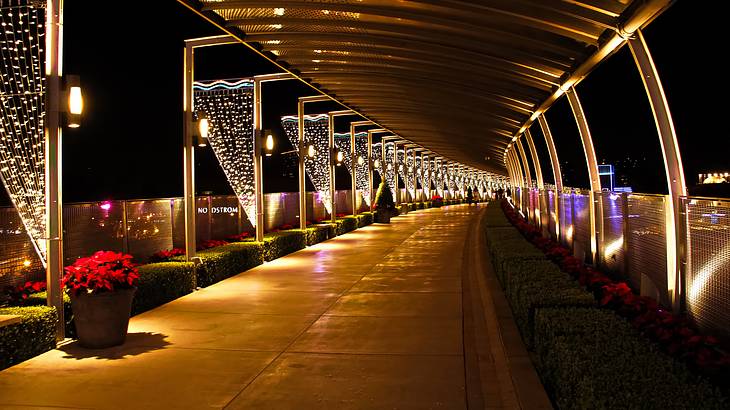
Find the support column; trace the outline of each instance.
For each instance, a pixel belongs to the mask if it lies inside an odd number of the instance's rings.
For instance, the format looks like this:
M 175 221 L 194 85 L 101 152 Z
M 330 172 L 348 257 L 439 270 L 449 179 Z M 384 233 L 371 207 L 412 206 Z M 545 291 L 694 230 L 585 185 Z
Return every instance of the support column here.
M 560 196 L 563 190 L 562 175 L 555 145 L 548 123 L 544 115 L 540 115 L 538 118 L 539 124 L 545 138 L 550 158 L 556 190 L 554 197 L 556 239 L 560 237 Z
M 331 216 L 331 222 L 335 224 L 337 219 L 336 216 L 337 212 L 336 203 L 336 185 L 335 181 L 336 173 L 336 159 L 334 156 L 335 147 L 334 136 L 334 115 L 330 114 L 328 116 L 328 150 L 329 162 L 328 170 L 330 178 L 329 179 L 330 200 Z
M 573 86 L 566 93 L 579 130 L 589 173 L 591 188 L 591 192 L 589 196 L 590 205 L 589 209 L 590 213 L 590 235 L 591 259 L 594 266 L 598 261 L 597 237 L 598 223 L 598 219 L 602 220 L 601 209 L 596 205 L 595 194 L 600 194 L 601 190 L 600 178 L 597 166 L 597 161 L 590 131 L 584 112 L 577 93 Z
M 679 311 L 683 302 L 684 294 L 684 272 L 685 268 L 682 263 L 685 249 L 684 244 L 679 235 L 682 230 L 682 224 L 680 208 L 680 197 L 686 196 L 687 192 L 680 151 L 671 114 L 661 81 L 649 49 L 641 30 L 636 30 L 633 36 L 629 38 L 628 43 L 641 76 L 652 110 L 659 137 L 663 155 L 670 199 L 667 209 L 670 214 L 669 218 L 674 224 L 668 223 L 666 227 L 667 247 L 667 278 L 672 298 L 672 307 L 675 312 Z
M 46 226 L 46 266 L 47 294 L 47 305 L 55 308 L 59 319 L 56 324 L 55 333 L 56 342 L 65 339 L 65 329 L 64 308 L 61 285 L 63 274 L 63 266 L 62 169 L 62 136 L 60 111 L 62 67 L 63 31 L 63 0 L 48 0 L 46 11 L 46 51 L 47 55 L 46 78 L 46 113 L 44 134 L 45 138 Z
M 254 76 L 254 137 L 254 169 L 255 191 L 256 212 L 255 241 L 262 242 L 264 238 L 265 223 L 264 216 L 263 171 L 263 163 L 262 146 L 264 137 L 263 132 L 263 91 L 262 86 L 264 82 L 290 80 L 295 79 L 290 73 L 277 73 L 273 74 Z
M 534 141 L 529 130 L 526 130 L 524 135 L 527 142 L 528 146 L 532 159 L 533 165 L 535 172 L 537 181 L 538 189 L 543 190 L 544 188 L 544 184 L 542 172 L 540 163 L 534 142 Z
M 298 149 L 299 153 L 298 174 L 299 200 L 299 209 L 300 229 L 306 229 L 307 214 L 306 209 L 306 184 L 305 167 L 306 145 L 304 139 L 305 134 L 304 129 L 304 102 L 299 98 L 298 105 Z
M 352 214 L 355 217 L 358 213 L 357 200 L 358 196 L 357 193 L 357 167 L 356 148 L 355 146 L 356 142 L 355 127 L 351 122 L 350 133 L 350 142 L 351 148 L 350 152 L 351 170 L 351 182 Z
M 398 157 L 398 145 L 397 141 L 393 141 L 394 149 L 393 168 L 394 180 L 395 198 L 394 198 L 396 206 L 400 205 L 401 201 L 401 192 L 399 186 L 399 180 Z
M 368 189 L 370 200 L 370 212 L 374 212 L 374 202 L 375 194 L 373 188 L 373 174 L 374 168 L 372 150 L 372 132 L 368 130 L 367 137 L 367 150 L 368 172 Z

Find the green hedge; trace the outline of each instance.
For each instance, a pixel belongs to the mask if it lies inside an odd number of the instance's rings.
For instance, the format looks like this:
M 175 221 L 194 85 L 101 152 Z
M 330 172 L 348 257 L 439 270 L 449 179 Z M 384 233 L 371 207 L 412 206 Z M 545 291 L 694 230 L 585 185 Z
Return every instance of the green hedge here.
M 511 259 L 506 261 L 504 265 L 505 277 L 505 290 L 507 298 L 512 308 L 514 319 L 523 336 L 526 346 L 531 349 L 533 345 L 534 316 L 535 310 L 544 307 L 571 306 L 584 306 L 591 307 L 596 305 L 594 296 L 584 290 L 566 274 L 560 271 L 552 262 L 539 260 L 528 260 Z
M 331 224 L 319 224 L 311 226 L 306 229 L 306 245 L 309 246 L 325 241 L 335 236 L 336 232 L 334 226 Z
M 360 228 L 364 227 L 373 223 L 374 219 L 374 214 L 371 212 L 363 212 L 359 214 L 358 215 L 358 228 Z
M 337 228 L 336 233 L 338 236 L 357 229 L 359 222 L 358 218 L 355 216 L 349 215 L 337 219 Z
M 55 329 L 58 319 L 55 309 L 47 306 L 26 306 L 24 307 L 12 307 L 0 308 L 0 315 L 13 315 L 20 316 L 21 322 L 8 326 L 0 327 L 0 370 L 19 363 L 56 347 L 55 336 Z
M 198 252 L 197 256 L 201 258 L 202 262 L 196 269 L 196 282 L 198 287 L 205 287 L 259 265 L 263 263 L 267 239 L 271 242 L 270 238 L 265 238 L 265 245 L 262 247 L 261 243 L 251 241 L 232 243 Z M 179 261 L 185 258 L 176 258 Z M 303 234 L 299 234 L 303 239 Z
M 408 204 L 402 203 L 395 208 L 398 209 L 399 213 L 399 215 L 402 215 L 407 214 L 410 208 L 410 207 Z
M 73 316 L 70 298 L 65 292 L 63 293 L 65 330 L 65 337 L 70 338 L 76 338 L 76 333 L 73 321 Z M 37 293 L 31 294 L 25 302 L 25 306 L 47 306 L 47 291 L 43 291 Z
M 727 408 L 728 402 L 716 388 L 691 373 L 681 364 L 657 350 L 632 328 L 630 324 L 610 311 L 593 308 L 541 308 L 535 312 L 535 341 L 539 373 L 559 409 L 607 409 L 620 408 L 673 409 L 688 408 L 714 409 Z
M 196 283 L 194 264 L 185 262 L 163 262 L 144 265 L 139 267 L 139 283 L 138 288 L 133 300 L 132 315 L 138 314 L 156 307 L 176 299 L 190 293 L 195 289 Z
M 286 230 L 288 231 L 274 232 L 270 233 L 265 236 L 263 254 L 264 260 L 270 261 L 305 248 L 306 247 L 307 235 L 302 230 Z M 249 268 L 239 270 L 239 272 L 249 269 Z

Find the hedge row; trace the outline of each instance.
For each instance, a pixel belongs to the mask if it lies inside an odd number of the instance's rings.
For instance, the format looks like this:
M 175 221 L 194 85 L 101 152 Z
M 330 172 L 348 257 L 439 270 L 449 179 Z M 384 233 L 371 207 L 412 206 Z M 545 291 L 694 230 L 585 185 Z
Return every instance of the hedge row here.
M 15 315 L 20 317 L 20 322 L 0 328 L 0 370 L 8 367 L 55 348 L 55 328 L 58 318 L 55 309 L 47 306 L 26 306 L 24 307 L 10 307 L 0 308 L 0 315 Z
M 677 409 L 681 408 L 716 409 L 727 408 L 728 404 L 718 390 L 709 383 L 693 374 L 682 364 L 658 351 L 627 322 L 609 310 L 594 308 L 540 308 L 535 313 L 535 342 L 538 370 L 544 382 L 550 389 L 557 406 L 562 409 L 611 409 L 616 408 Z
M 545 386 L 557 407 L 563 409 L 654 408 L 723 408 L 728 405 L 720 392 L 706 381 L 695 376 L 683 365 L 658 351 L 627 322 L 612 311 L 598 308 L 593 295 L 580 287 L 578 283 L 548 260 L 513 227 L 505 227 L 503 216 L 493 210 L 499 206 L 495 203 L 489 206 L 484 221 L 489 252 L 498 278 L 513 311 L 513 316 L 527 347 L 535 352 L 536 367 Z

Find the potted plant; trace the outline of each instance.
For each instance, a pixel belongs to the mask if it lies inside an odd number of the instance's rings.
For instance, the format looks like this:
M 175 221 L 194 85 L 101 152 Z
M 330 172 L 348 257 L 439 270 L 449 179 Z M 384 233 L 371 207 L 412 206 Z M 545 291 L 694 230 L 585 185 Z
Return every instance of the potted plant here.
M 471 187 L 468 187 L 466 196 L 466 200 L 469 205 L 471 205 L 474 201 L 474 197 L 473 192 Z
M 437 195 L 433 195 L 431 199 L 431 206 L 437 208 L 442 206 L 443 204 L 443 199 L 441 196 Z
M 76 330 L 80 346 L 89 348 L 104 348 L 123 344 L 126 337 L 132 302 L 138 279 L 138 270 L 132 262 L 132 256 L 108 251 L 99 251 L 89 257 L 76 260 L 72 265 L 65 268 L 63 286 L 70 297 Z
M 390 189 L 387 183 L 381 181 L 381 183 L 376 194 L 375 205 L 376 215 L 375 222 L 382 223 L 390 223 L 390 219 L 396 212 L 392 194 Z

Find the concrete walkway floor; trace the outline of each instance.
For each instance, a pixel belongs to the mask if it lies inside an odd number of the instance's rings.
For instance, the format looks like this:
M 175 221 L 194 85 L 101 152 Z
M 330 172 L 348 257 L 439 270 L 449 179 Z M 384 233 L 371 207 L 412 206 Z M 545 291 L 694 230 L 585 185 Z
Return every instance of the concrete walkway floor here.
M 498 322 L 510 318 L 499 313 L 479 266 L 478 215 L 482 208 L 462 205 L 419 211 L 393 219 L 391 225 L 373 225 L 314 246 L 243 273 L 131 319 L 127 344 L 106 350 L 85 350 L 72 343 L 0 372 L 0 408 L 64 408 L 153 409 L 187 408 L 272 409 L 429 409 L 550 407 L 517 338 L 503 335 Z

